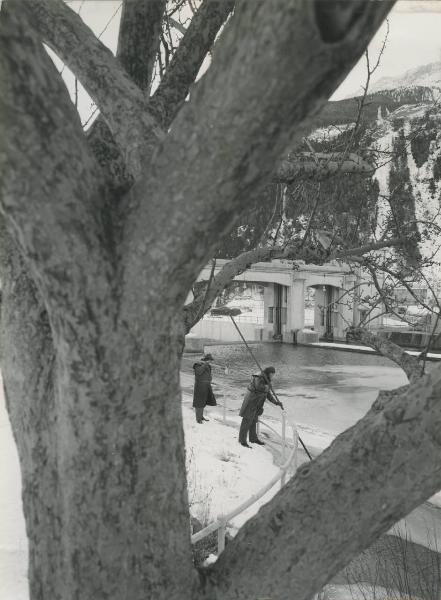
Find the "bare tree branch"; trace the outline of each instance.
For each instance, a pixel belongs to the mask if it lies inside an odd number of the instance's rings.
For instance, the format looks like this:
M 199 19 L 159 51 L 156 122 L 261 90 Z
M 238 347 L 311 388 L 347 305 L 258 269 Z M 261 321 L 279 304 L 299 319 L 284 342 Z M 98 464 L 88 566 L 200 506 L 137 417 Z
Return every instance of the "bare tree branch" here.
M 198 321 L 211 306 L 220 293 L 239 275 L 249 268 L 252 264 L 270 261 L 274 259 L 287 259 L 297 261 L 304 261 L 309 264 L 323 264 L 332 260 L 339 260 L 344 259 L 351 260 L 355 257 L 378 249 L 402 244 L 402 240 L 393 239 L 379 243 L 374 243 L 359 248 L 345 249 L 339 249 L 331 252 L 322 250 L 311 244 L 305 244 L 305 240 L 302 238 L 284 246 L 259 247 L 241 254 L 225 264 L 211 282 L 208 290 L 203 294 L 198 295 L 193 301 L 184 307 L 184 322 L 187 333 Z
M 306 242 L 310 233 L 317 209 L 321 199 L 321 185 L 319 181 L 316 192 L 316 198 L 307 222 L 302 239 L 302 246 Z
M 229 544 L 213 567 L 206 571 L 206 596 L 233 597 L 238 600 L 251 598 L 276 597 L 281 600 L 308 600 L 353 558 L 400 519 L 440 489 L 441 485 L 441 367 L 419 379 L 409 386 L 383 395 L 382 400 L 359 422 L 336 438 L 329 448 L 311 463 L 301 466 L 292 480 L 244 526 Z M 277 557 L 268 569 L 268 554 Z M 412 481 L 411 490 L 407 481 Z
M 152 81 L 154 66 L 159 48 L 160 35 L 162 30 L 162 21 L 165 9 L 166 0 L 124 0 L 119 32 L 117 55 L 121 63 L 133 82 L 148 95 Z
M 118 40 L 117 57 L 128 75 L 144 92 L 146 98 L 149 94 L 154 65 L 159 45 L 159 35 L 161 31 L 161 20 L 163 15 L 165 3 L 161 0 L 126 0 L 123 6 Z M 117 193 L 127 191 L 133 184 L 135 174 L 123 157 L 124 149 L 118 147 L 112 134 L 103 118 L 99 116 L 88 132 L 87 137 L 94 154 L 102 168 L 110 185 Z
M 341 249 L 332 253 L 331 256 L 336 259 L 347 258 L 348 262 L 354 260 L 355 258 L 373 251 L 381 249 L 394 247 L 398 247 L 406 243 L 406 237 L 400 238 L 393 238 L 385 239 L 379 242 L 372 242 L 362 246 L 346 249 Z
M 185 328 L 187 333 L 200 319 L 211 306 L 220 293 L 232 282 L 235 277 L 243 272 L 254 263 L 268 261 L 277 258 L 288 258 L 296 253 L 295 249 L 298 249 L 298 244 L 286 248 L 278 247 L 269 247 L 257 248 L 243 253 L 234 259 L 226 263 L 215 277 L 212 278 L 211 283 L 207 292 L 199 295 L 189 304 L 184 307 L 184 318 Z M 316 261 L 318 255 L 307 247 L 302 250 L 301 256 L 309 256 L 313 253 Z
M 384 356 L 390 359 L 403 369 L 411 383 L 416 379 L 420 378 L 423 372 L 422 366 L 416 357 L 410 355 L 399 346 L 395 344 L 386 338 L 383 338 L 363 328 L 352 328 L 351 333 L 352 337 L 379 351 Z
M 185 27 L 178 21 L 175 19 L 171 17 L 169 17 L 169 20 L 170 24 L 182 34 L 185 35 L 186 31 L 187 31 Z
M 68 66 L 78 78 L 98 106 L 132 172 L 139 173 L 141 156 L 149 154 L 163 137 L 163 132 L 146 108 L 146 101 L 142 92 L 130 78 L 109 50 L 97 38 L 77 14 L 73 11 L 61 0 L 22 0 L 32 15 L 32 24 L 38 31 L 44 41 Z
M 170 125 L 189 92 L 190 87 L 194 82 L 204 59 L 212 47 L 217 34 L 234 7 L 234 0 L 204 0 L 191 22 L 183 37 L 159 86 L 149 104 L 149 108 L 155 114 L 165 129 Z

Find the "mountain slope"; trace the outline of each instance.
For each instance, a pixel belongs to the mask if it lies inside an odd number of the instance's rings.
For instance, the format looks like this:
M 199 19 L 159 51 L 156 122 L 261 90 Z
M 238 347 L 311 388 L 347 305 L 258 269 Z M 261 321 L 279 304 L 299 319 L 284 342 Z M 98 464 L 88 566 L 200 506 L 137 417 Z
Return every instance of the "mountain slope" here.
M 371 93 L 387 90 L 391 90 L 403 87 L 413 87 L 417 86 L 424 87 L 441 87 L 441 62 L 435 62 L 429 64 L 416 67 L 408 70 L 401 75 L 396 77 L 384 77 L 378 80 L 370 89 Z

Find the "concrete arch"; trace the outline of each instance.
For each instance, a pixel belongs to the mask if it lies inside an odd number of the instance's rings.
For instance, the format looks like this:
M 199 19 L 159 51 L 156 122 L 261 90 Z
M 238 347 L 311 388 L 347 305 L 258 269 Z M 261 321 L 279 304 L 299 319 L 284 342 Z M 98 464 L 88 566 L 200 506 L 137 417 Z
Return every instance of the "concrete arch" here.
M 244 272 L 236 277 L 234 281 L 259 284 L 264 285 L 264 323 L 255 323 L 254 339 L 269 341 L 277 339 L 290 343 L 299 338 L 299 332 L 305 328 L 305 292 L 308 287 L 313 287 L 317 290 L 318 304 L 327 305 L 332 304 L 332 308 L 328 310 L 324 324 L 320 312 L 315 316 L 314 323 L 315 335 L 320 336 L 327 335 L 336 339 L 344 339 L 347 326 L 353 322 L 354 308 L 345 305 L 337 306 L 339 297 L 344 295 L 353 285 L 354 277 L 347 266 L 339 263 L 331 263 L 324 265 L 312 265 L 296 264 L 292 261 L 282 260 L 254 264 Z M 198 280 L 209 280 L 212 267 L 208 266 L 201 271 Z M 227 260 L 217 260 L 215 274 L 219 272 Z M 319 297 L 325 293 L 328 295 L 327 299 Z

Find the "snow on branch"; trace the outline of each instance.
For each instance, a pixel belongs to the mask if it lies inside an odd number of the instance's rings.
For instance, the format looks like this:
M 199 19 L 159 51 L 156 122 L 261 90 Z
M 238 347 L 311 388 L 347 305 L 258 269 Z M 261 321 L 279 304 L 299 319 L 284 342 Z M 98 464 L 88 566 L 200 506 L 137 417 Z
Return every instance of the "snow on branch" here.
M 30 25 L 25 5 L 21 1 L 4 5 L 0 14 L 0 123 L 1 209 L 8 229 L 24 256 L 47 305 L 67 315 L 83 306 L 78 297 L 87 295 L 86 287 L 90 284 L 92 297 L 96 284 L 84 277 L 84 264 L 95 265 L 105 252 L 103 231 L 95 213 L 98 208 L 94 199 L 102 183 L 97 175 L 99 170 L 87 147 L 78 116 L 56 69 Z M 104 274 L 106 261 L 101 263 Z
M 330 446 L 313 462 L 301 466 L 292 480 L 244 526 L 228 545 L 215 564 L 207 570 L 205 590 L 207 594 L 244 599 L 252 597 L 276 597 L 282 599 L 308 600 L 357 555 L 394 524 L 439 490 L 441 485 L 441 367 L 390 395 L 384 404 L 373 409 L 352 427 L 337 437 Z M 275 557 L 268 566 L 268 555 Z
M 353 153 L 340 153 L 336 152 L 332 153 L 304 152 L 294 154 L 283 160 L 282 161 L 272 179 L 276 183 L 291 183 L 296 179 L 303 176 L 316 178 L 326 177 L 338 173 L 355 173 L 367 175 L 372 175 L 375 168 L 364 159 Z
M 192 19 L 189 27 L 185 30 L 184 35 L 159 86 L 149 103 L 149 109 L 153 111 L 165 128 L 169 126 L 187 96 L 190 87 L 194 82 L 202 64 L 209 51 L 211 50 L 217 34 L 234 7 L 234 0 L 204 0 L 202 4 Z
M 98 106 L 112 133 L 124 157 L 129 164 L 133 163 L 132 171 L 138 172 L 140 168 L 138 155 L 146 152 L 163 137 L 163 132 L 146 108 L 146 102 L 142 91 L 130 78 L 108 48 L 98 39 L 77 14 L 61 0 L 21 0 L 32 16 L 32 26 L 37 29 L 43 40 L 65 63 L 78 78 Z

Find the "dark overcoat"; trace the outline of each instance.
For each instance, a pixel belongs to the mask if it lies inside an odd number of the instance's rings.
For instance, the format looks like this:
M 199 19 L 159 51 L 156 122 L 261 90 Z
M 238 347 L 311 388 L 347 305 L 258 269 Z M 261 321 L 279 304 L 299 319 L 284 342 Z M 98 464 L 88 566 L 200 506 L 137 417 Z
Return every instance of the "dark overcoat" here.
M 278 405 L 279 404 L 272 395 L 269 384 L 267 382 L 264 376 L 260 374 L 257 374 L 252 376 L 250 384 L 248 385 L 240 411 L 240 416 L 250 420 L 254 420 L 263 413 L 263 408 L 264 404 L 267 399 L 274 404 Z
M 212 378 L 211 365 L 205 361 L 199 361 L 194 364 L 193 367 L 195 374 L 195 381 L 193 399 L 193 407 L 202 408 L 207 405 L 216 406 L 216 400 L 211 386 Z

